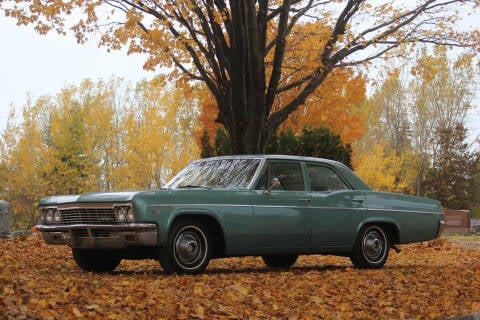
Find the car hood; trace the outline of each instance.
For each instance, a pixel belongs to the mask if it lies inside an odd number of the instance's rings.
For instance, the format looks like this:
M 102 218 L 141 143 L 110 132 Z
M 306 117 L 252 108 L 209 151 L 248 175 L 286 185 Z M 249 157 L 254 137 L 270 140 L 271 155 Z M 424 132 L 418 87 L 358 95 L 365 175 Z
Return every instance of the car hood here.
M 95 202 L 122 202 L 131 201 L 134 196 L 143 191 L 120 191 L 116 192 L 102 192 L 90 193 L 79 195 L 67 195 L 53 196 L 44 198 L 39 201 L 39 205 L 56 205 L 61 204 L 78 202 L 82 203 Z

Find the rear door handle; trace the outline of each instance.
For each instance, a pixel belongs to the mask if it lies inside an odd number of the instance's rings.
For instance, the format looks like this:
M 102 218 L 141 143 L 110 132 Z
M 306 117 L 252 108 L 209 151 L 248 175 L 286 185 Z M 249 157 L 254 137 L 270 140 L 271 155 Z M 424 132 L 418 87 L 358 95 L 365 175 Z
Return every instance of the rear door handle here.
M 361 204 L 364 202 L 364 199 L 362 198 L 354 198 L 350 201 Z

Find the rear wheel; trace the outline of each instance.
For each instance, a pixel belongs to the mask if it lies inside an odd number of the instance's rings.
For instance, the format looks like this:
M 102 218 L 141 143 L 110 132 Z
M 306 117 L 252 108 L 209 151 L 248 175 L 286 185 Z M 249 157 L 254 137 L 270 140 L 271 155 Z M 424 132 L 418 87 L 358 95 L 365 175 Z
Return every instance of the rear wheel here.
M 350 258 L 354 265 L 358 268 L 364 269 L 367 268 L 380 268 L 384 266 L 388 258 L 390 246 L 388 236 L 385 230 L 380 225 L 367 225 L 361 229 L 357 238 Z
M 175 272 L 179 273 L 196 274 L 203 272 L 209 263 L 211 254 L 211 250 L 210 239 L 207 227 L 201 222 L 190 219 L 186 219 L 179 222 L 174 225 L 169 233 L 166 246 L 160 249 L 159 258 L 160 263 L 165 272 L 170 274 Z
M 85 249 L 72 249 L 72 253 L 75 261 L 80 268 L 85 271 L 90 272 L 110 272 L 114 270 L 121 262 L 121 258 L 116 254 L 110 251 L 105 250 Z
M 297 260 L 298 256 L 299 255 L 263 255 L 262 258 L 265 264 L 270 267 L 273 268 L 289 268 L 295 264 Z

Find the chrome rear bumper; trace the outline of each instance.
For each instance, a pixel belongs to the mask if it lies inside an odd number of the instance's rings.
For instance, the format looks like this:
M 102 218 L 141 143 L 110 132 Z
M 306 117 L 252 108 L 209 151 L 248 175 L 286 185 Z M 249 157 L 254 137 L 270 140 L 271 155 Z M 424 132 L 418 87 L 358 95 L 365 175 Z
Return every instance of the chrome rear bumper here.
M 439 222 L 439 224 L 438 231 L 436 236 L 437 238 L 441 237 L 442 234 L 446 226 L 446 224 L 443 220 Z

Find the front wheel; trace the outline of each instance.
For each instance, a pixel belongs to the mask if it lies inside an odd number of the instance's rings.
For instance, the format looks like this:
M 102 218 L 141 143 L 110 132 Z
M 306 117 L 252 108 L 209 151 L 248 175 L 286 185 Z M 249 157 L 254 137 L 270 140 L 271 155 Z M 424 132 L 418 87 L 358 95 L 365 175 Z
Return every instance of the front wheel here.
M 270 267 L 273 268 L 289 268 L 295 264 L 297 260 L 298 256 L 299 255 L 263 255 L 262 258 L 265 264 Z
M 72 249 L 72 253 L 75 261 L 80 268 L 85 271 L 90 272 L 111 272 L 120 264 L 121 260 L 120 256 L 110 251 L 105 250 L 85 249 Z
M 165 272 L 169 274 L 175 272 L 189 274 L 197 274 L 203 272 L 209 263 L 211 254 L 210 240 L 207 227 L 202 223 L 198 221 L 188 219 L 179 222 L 174 225 L 168 236 L 167 243 L 165 247 L 160 248 L 159 259 L 161 265 Z
M 367 225 L 361 229 L 357 238 L 350 258 L 355 267 L 362 269 L 371 268 L 380 268 L 384 266 L 388 258 L 390 246 L 388 236 L 384 229 L 378 225 Z

